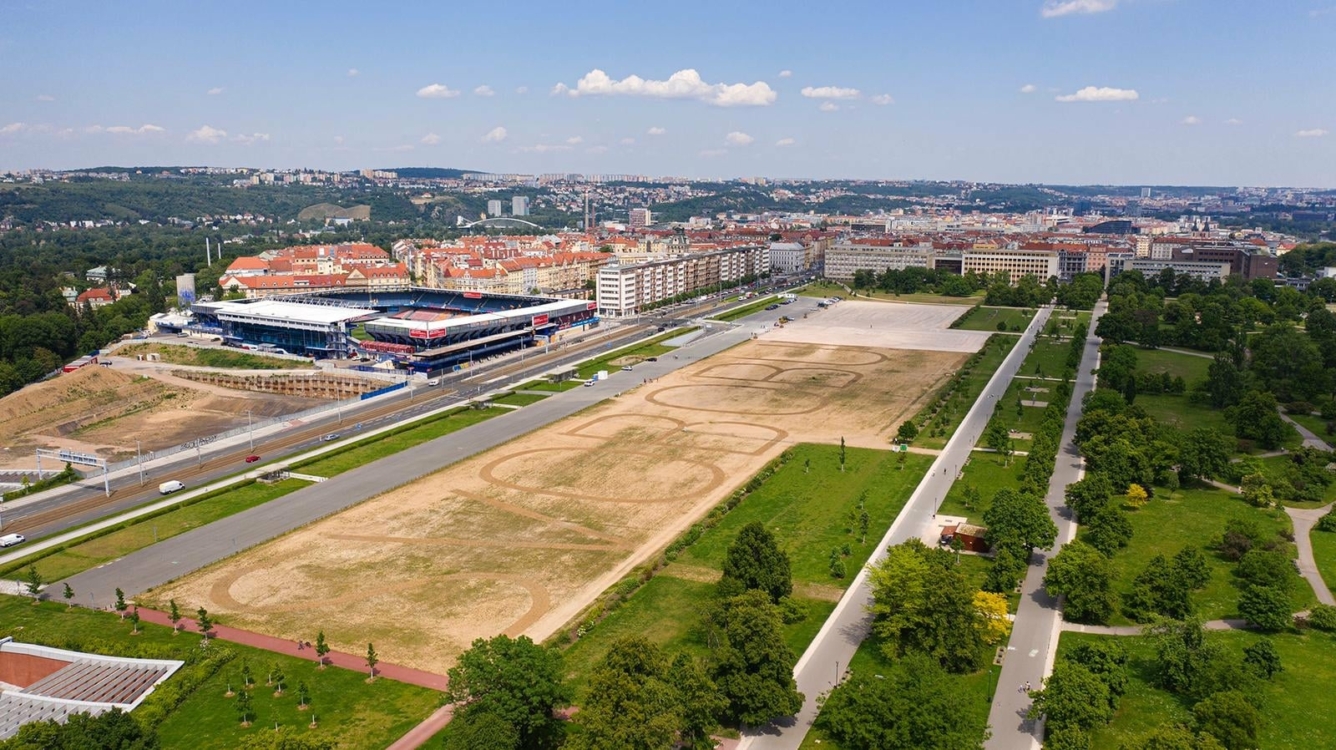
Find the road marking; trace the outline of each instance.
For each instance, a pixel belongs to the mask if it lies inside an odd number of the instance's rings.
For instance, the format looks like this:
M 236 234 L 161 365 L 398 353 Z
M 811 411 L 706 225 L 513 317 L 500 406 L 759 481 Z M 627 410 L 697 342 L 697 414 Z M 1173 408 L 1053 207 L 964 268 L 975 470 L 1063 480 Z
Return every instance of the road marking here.
M 1033 649 L 1029 652 L 1028 656 L 1032 658 L 1037 655 L 1038 651 L 1038 649 Z

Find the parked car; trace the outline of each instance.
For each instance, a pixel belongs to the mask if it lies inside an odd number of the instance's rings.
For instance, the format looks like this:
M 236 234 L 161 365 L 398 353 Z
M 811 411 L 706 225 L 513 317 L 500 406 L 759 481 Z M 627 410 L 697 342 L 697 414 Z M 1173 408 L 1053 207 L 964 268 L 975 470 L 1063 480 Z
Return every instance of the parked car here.
M 17 545 L 22 543 L 27 540 L 22 534 L 10 534 L 8 535 L 0 536 L 0 548 L 5 548 Z
M 250 463 L 254 463 L 260 460 L 260 456 L 252 454 L 245 457 L 245 462 L 249 464 Z
M 769 304 L 764 310 L 771 311 L 779 309 L 779 304 Z

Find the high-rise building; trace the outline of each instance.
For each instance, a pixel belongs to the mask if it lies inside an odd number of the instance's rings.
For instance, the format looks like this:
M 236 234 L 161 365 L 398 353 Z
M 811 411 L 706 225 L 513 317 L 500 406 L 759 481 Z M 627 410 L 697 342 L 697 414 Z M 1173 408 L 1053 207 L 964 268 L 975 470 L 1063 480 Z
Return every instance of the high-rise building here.
M 502 201 L 498 199 L 493 199 L 488 201 L 488 216 L 500 216 L 502 213 Z
M 1152 189 L 1149 187 L 1142 187 L 1141 190 L 1141 199 L 1145 200 L 1150 198 Z
M 633 229 L 648 227 L 652 222 L 652 212 L 647 208 L 632 208 L 629 212 L 628 226 Z
M 516 196 L 512 198 L 512 215 L 516 217 L 521 217 L 528 216 L 529 210 L 529 198 L 525 196 Z

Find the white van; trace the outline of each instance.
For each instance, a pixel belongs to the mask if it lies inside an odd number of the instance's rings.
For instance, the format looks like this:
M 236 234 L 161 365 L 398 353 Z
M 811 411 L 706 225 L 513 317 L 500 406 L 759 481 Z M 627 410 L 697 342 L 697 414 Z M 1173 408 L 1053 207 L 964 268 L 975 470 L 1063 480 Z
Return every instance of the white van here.
M 165 495 L 182 489 L 186 486 L 181 481 L 175 480 L 170 480 L 159 485 L 159 490 L 160 494 Z
M 10 534 L 8 535 L 0 536 L 0 548 L 5 548 L 17 545 L 22 543 L 27 540 L 23 535 L 17 534 Z

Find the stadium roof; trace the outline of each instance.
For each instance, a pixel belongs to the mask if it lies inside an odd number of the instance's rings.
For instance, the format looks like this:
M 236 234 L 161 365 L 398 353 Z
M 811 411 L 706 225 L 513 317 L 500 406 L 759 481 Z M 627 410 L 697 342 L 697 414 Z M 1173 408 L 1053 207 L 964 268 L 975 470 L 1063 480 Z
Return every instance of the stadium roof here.
M 306 304 L 267 299 L 245 302 L 238 301 L 221 303 L 215 306 L 215 312 L 220 316 L 238 316 L 325 325 L 335 324 L 366 316 L 377 315 L 378 311 L 366 308 L 353 308 L 331 305 Z

